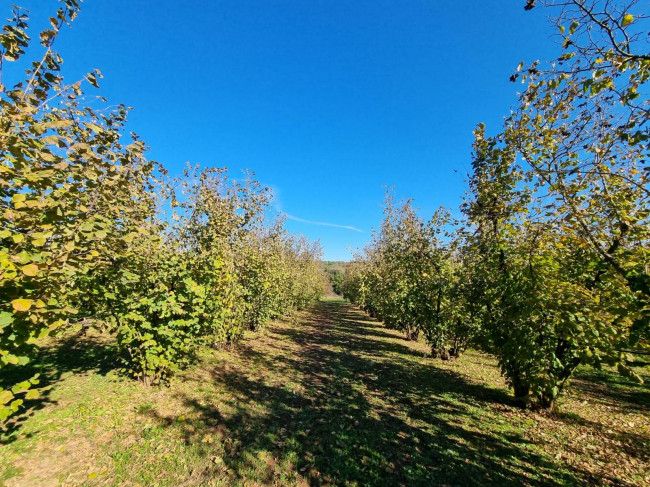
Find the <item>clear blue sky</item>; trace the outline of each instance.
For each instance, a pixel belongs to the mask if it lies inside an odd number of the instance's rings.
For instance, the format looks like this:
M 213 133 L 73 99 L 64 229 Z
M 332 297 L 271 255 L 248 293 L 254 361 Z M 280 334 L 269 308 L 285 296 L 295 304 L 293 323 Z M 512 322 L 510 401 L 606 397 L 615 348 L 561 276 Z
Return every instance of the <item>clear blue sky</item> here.
M 98 67 L 104 75 L 101 92 L 110 102 L 133 106 L 129 127 L 151 145 L 149 156 L 163 163 L 173 173 L 179 173 L 186 161 L 207 166 L 227 166 L 235 177 L 249 167 L 263 183 L 276 189 L 278 208 L 297 219 L 354 227 L 362 231 L 288 220 L 288 229 L 321 240 L 328 260 L 349 260 L 349 248 L 362 247 L 380 221 L 385 185 L 395 186 L 398 197 L 413 197 L 425 217 L 441 204 L 455 211 L 465 190 L 465 175 L 470 164 L 472 129 L 481 121 L 488 124 L 488 131 L 496 132 L 522 86 L 507 80 L 519 62 L 550 59 L 558 51 L 544 10 L 523 11 L 524 0 L 389 1 L 309 0 L 206 0 L 202 1 L 142 0 L 86 0 L 72 28 L 64 31 L 56 46 L 65 61 L 65 77 L 69 82 Z M 15 1 L 31 9 L 34 26 L 41 25 L 58 7 L 54 0 Z

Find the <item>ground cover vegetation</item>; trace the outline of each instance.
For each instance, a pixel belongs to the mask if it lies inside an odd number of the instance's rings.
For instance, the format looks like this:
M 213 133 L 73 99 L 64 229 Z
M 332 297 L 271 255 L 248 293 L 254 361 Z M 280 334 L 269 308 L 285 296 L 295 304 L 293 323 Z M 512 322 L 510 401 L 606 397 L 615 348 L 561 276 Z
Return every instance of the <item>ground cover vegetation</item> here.
M 348 267 L 342 287 L 345 296 L 411 339 L 423 333 L 434 357 L 456 356 L 470 344 L 494 354 L 515 395 L 524 402 L 551 409 L 579 365 L 614 365 L 623 376 L 641 381 L 632 363 L 650 349 L 650 263 L 649 256 L 650 168 L 647 163 L 650 107 L 647 95 L 650 61 L 647 17 L 637 2 L 567 0 L 560 2 L 538 2 L 551 9 L 563 52 L 553 63 L 520 64 L 510 81 L 523 83 L 524 88 L 501 133 L 490 137 L 481 123 L 476 130 L 469 190 L 461 209 L 464 216 L 453 221 L 443 208 L 428 222 L 419 217 L 409 201 L 399 205 L 388 195 L 383 224 L 363 253 Z M 528 1 L 525 8 L 534 9 L 537 2 Z
M 123 371 L 148 384 L 160 383 L 192 360 L 199 345 L 219 346 L 237 341 L 246 329 L 254 330 L 292 309 L 301 309 L 320 297 L 326 278 L 318 265 L 320 247 L 288 234 L 279 218 L 271 213 L 271 194 L 250 175 L 235 181 L 225 170 L 188 167 L 183 177 L 170 179 L 161 165 L 145 158 L 145 144 L 134 134 L 124 134 L 128 108 L 93 109 L 83 90 L 89 85 L 97 87 L 100 71 L 91 72 L 81 81 L 66 85 L 60 73 L 62 59 L 53 47 L 60 30 L 72 22 L 80 9 L 77 0 L 65 0 L 40 37 L 42 56 L 29 63 L 21 58 L 36 51 L 28 34 L 28 13 L 18 7 L 0 35 L 3 75 L 11 62 L 25 67 L 25 77 L 10 87 L 0 86 L 0 346 L 0 373 L 21 379 L 0 389 L 0 419 L 6 419 L 39 394 L 39 375 L 25 377 L 19 372 L 37 355 L 38 343 L 48 335 L 66 333 L 71 328 L 103 327 L 115 336 Z
M 115 371 L 115 344 L 109 335 L 90 331 L 83 341 L 74 333 L 43 346 L 40 358 L 27 365 L 52 386 L 23 421 L 0 446 L 0 483 L 8 487 L 61 485 L 254 486 L 280 485 L 415 486 L 462 485 L 526 486 L 589 485 L 641 486 L 650 484 L 649 386 L 632 382 L 610 368 L 579 367 L 559 413 L 526 410 L 514 404 L 494 356 L 468 348 L 462 359 L 432 362 L 424 341 L 406 341 L 400 332 L 389 329 L 336 296 L 285 319 L 274 320 L 258 333 L 247 331 L 236 347 L 215 350 L 204 347 L 197 362 L 169 379 L 169 387 L 148 387 Z

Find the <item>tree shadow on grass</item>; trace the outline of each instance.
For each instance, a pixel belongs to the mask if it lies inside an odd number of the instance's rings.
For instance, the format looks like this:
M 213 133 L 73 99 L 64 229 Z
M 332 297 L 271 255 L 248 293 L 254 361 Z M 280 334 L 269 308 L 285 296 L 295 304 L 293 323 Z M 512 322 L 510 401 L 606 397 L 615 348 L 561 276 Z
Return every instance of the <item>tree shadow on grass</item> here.
M 595 400 L 612 407 L 619 407 L 621 403 L 625 403 L 626 408 L 637 411 L 647 411 L 650 407 L 650 386 L 648 383 L 640 384 L 634 382 L 630 379 L 618 374 L 590 368 L 583 368 L 578 371 L 575 377 L 572 381 L 572 387 L 587 396 L 589 396 Z M 650 378 L 645 376 L 646 381 Z
M 37 357 L 24 366 L 5 368 L 0 376 L 0 387 L 9 388 L 22 381 L 28 380 L 38 374 L 40 383 L 36 386 L 40 391 L 39 398 L 26 400 L 19 411 L 10 417 L 4 424 L 0 424 L 0 445 L 11 443 L 17 439 L 17 434 L 23 424 L 38 411 L 51 404 L 56 404 L 51 395 L 56 383 L 69 373 L 79 374 L 92 372 L 96 374 L 105 375 L 117 367 L 117 349 L 116 345 L 97 333 L 92 332 L 88 335 L 79 333 L 71 334 L 57 340 L 53 344 L 40 349 Z
M 556 417 L 566 424 L 585 427 L 594 432 L 600 437 L 606 439 L 606 443 L 611 451 L 618 450 L 624 452 L 626 456 L 636 459 L 639 463 L 643 464 L 650 465 L 650 452 L 648 449 L 647 437 L 640 434 L 633 433 L 615 428 L 610 425 L 606 425 L 585 419 L 579 415 L 570 413 L 559 413 Z M 617 484 L 616 479 L 609 478 L 610 483 Z M 573 452 L 577 454 L 582 453 L 578 451 Z
M 270 355 L 250 344 L 243 344 L 238 354 L 239 370 L 232 371 L 227 365 L 216 365 L 212 371 L 212 380 L 223 385 L 232 394 L 218 403 L 187 395 L 182 399 L 193 412 L 193 419 L 182 425 L 187 443 L 197 443 L 196 431 L 210 431 L 221 440 L 219 446 L 203 443 L 202 454 L 216 460 L 202 472 L 205 478 L 227 474 L 237 483 L 253 479 L 264 484 L 299 482 L 315 485 L 572 485 L 579 481 L 579 477 L 536 452 L 534 446 L 507 428 L 497 432 L 480 426 L 480 409 L 512 401 L 503 390 L 470 383 L 457 374 L 418 362 L 409 348 L 401 344 L 367 339 L 375 330 L 363 330 L 356 326 L 350 307 L 336 302 L 319 303 L 314 319 L 297 327 L 282 327 L 272 332 L 289 347 L 296 345 L 292 354 Z M 253 380 L 241 372 L 261 368 L 266 373 Z M 284 478 L 288 469 L 297 473 L 293 479 Z M 174 418 L 158 418 L 170 425 Z

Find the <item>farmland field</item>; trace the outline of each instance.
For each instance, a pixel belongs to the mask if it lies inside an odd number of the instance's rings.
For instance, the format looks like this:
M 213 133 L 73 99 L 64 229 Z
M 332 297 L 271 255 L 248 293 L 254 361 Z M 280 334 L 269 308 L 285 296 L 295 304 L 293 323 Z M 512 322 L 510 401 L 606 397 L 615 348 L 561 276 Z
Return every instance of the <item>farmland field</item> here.
M 7 6 L 0 34 L 0 487 L 35 486 L 530 486 L 563 485 L 650 486 L 650 12 L 640 0 L 518 0 L 514 2 L 121 2 L 25 0 Z

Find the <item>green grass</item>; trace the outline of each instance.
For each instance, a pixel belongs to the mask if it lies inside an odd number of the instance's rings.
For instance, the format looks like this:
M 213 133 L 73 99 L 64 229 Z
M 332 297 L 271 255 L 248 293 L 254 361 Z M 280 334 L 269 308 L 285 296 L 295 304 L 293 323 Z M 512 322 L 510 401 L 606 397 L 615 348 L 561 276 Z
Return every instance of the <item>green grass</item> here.
M 174 378 L 168 387 L 148 388 L 114 373 L 114 350 L 107 340 L 71 338 L 44 351 L 40 369 L 51 385 L 51 390 L 10 428 L 0 446 L 0 482 L 9 485 L 181 485 L 491 485 L 642 485 L 650 483 L 650 390 L 608 372 L 580 371 L 558 414 L 552 416 L 516 408 L 492 357 L 472 351 L 452 363 L 426 358 L 426 345 L 406 341 L 340 299 L 324 299 L 311 311 L 274 324 L 230 350 L 204 350 L 197 365 Z

